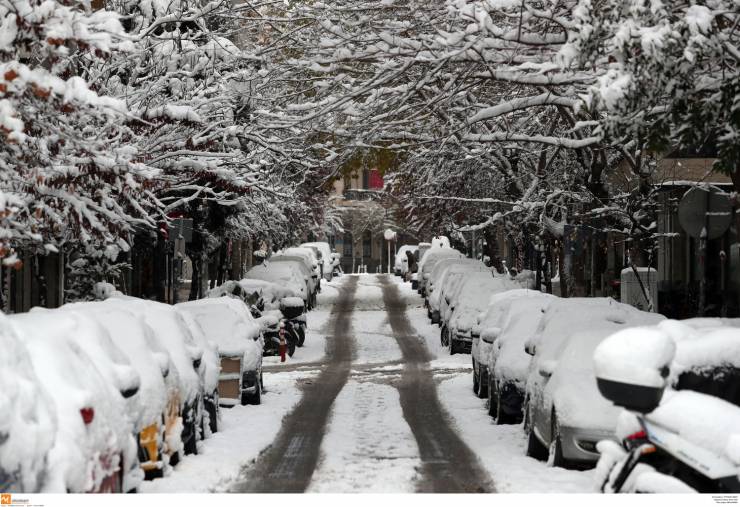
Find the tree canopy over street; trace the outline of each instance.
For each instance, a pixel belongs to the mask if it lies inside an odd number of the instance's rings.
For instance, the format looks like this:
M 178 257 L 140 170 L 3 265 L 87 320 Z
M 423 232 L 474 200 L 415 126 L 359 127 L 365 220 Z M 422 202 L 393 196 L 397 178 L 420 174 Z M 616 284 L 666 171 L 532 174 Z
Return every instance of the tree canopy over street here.
M 190 247 L 190 256 L 209 256 L 226 238 L 255 237 L 282 244 L 297 238 L 298 232 L 325 230 L 335 219 L 326 205 L 332 182 L 347 172 L 385 157 L 385 180 L 411 229 L 427 233 L 503 229 L 514 236 L 525 234 L 540 246 L 562 236 L 565 224 L 578 224 L 623 234 L 637 255 L 651 255 L 655 240 L 655 159 L 673 150 L 713 150 L 716 170 L 730 175 L 740 189 L 740 79 L 738 75 L 740 6 L 732 0 L 662 2 L 658 0 L 400 0 L 253 2 L 115 1 L 4 0 L 0 1 L 0 189 L 4 264 L 16 264 L 19 249 L 68 250 L 111 261 L 130 248 L 135 234 L 155 237 L 172 216 L 193 216 L 201 239 Z

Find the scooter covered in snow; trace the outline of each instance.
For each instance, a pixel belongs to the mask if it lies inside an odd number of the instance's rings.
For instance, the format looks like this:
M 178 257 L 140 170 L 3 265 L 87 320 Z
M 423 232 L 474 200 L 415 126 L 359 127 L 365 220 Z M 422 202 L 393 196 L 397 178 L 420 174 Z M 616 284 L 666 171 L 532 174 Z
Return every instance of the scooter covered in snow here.
M 306 320 L 305 305 L 302 299 L 297 297 L 287 297 L 280 300 L 280 310 L 284 317 L 284 321 L 286 336 L 293 340 L 298 347 L 302 347 L 305 341 L 306 331 Z
M 599 442 L 597 448 L 601 455 L 596 471 L 597 484 L 603 493 L 679 493 L 688 492 L 711 493 L 740 493 L 740 408 L 719 398 L 697 392 L 666 390 L 669 368 L 675 353 L 675 344 L 670 337 L 653 329 L 636 328 L 620 331 L 606 340 L 595 350 L 594 359 L 598 387 L 603 396 L 626 410 L 619 418 L 616 432 L 623 445 L 610 441 Z
M 288 356 L 292 357 L 298 342 L 297 335 L 290 332 L 286 332 L 286 322 L 281 311 L 277 310 L 265 311 L 263 305 L 255 305 L 250 308 L 252 315 L 260 324 L 264 340 L 263 356 L 274 356 L 280 354 L 281 338 L 281 328 L 282 330 L 282 335 Z

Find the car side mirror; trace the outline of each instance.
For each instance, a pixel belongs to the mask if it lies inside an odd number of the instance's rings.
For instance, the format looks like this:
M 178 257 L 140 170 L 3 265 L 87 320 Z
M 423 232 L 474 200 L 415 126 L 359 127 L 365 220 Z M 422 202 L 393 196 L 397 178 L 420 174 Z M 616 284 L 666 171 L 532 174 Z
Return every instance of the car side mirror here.
M 481 332 L 481 339 L 487 343 L 492 343 L 499 337 L 501 332 L 501 328 L 497 327 L 490 327 Z
M 539 365 L 538 370 L 539 374 L 545 378 L 550 378 L 554 371 L 556 366 L 556 362 L 552 360 L 542 360 Z
M 526 353 L 531 356 L 534 356 L 536 353 L 536 346 L 533 342 L 528 340 L 525 344 L 524 348 L 525 352 Z

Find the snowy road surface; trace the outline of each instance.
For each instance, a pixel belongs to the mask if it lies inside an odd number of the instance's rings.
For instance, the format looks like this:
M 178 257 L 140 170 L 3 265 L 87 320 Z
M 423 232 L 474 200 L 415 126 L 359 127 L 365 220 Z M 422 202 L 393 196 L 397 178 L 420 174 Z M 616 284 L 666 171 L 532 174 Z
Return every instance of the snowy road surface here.
M 553 468 L 524 455 L 525 439 L 521 426 L 495 426 L 487 415 L 484 403 L 472 394 L 470 355 L 453 355 L 440 345 L 438 326 L 429 323 L 421 298 L 398 278 L 384 275 L 348 275 L 323 286 L 318 309 L 309 314 L 309 333 L 305 346 L 284 364 L 267 357 L 265 364 L 266 394 L 260 407 L 238 407 L 223 412 L 223 431 L 202 442 L 199 456 L 188 457 L 164 478 L 147 484 L 143 491 L 321 492 L 592 492 L 592 473 Z

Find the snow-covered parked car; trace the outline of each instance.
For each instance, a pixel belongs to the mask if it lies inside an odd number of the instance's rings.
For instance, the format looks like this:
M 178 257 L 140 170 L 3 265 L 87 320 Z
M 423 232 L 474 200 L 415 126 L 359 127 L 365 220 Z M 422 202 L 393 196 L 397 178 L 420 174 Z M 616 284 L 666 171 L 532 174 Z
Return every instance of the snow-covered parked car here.
M 499 337 L 508 318 L 513 317 L 510 311 L 513 302 L 520 299 L 546 298 L 550 295 L 537 291 L 522 289 L 514 289 L 494 294 L 488 301 L 488 306 L 478 314 L 478 320 L 472 331 L 473 341 L 471 352 L 471 359 L 473 363 L 473 392 L 480 398 L 488 397 L 489 358 L 493 344 Z M 531 315 L 531 320 L 537 321 L 537 317 L 543 313 Z M 530 357 L 525 354 L 528 364 Z
M 486 308 L 491 295 L 518 288 L 518 285 L 507 277 L 495 277 L 490 273 L 482 274 L 473 272 L 468 274 L 457 293 L 456 297 L 452 297 L 449 302 L 449 316 L 442 321 L 442 343 L 450 348 L 450 354 L 461 352 L 470 354 L 473 340 L 472 333 L 478 322 L 479 314 Z
M 156 338 L 168 353 L 171 359 L 172 369 L 176 369 L 177 374 L 182 431 L 181 437 L 185 454 L 197 454 L 197 442 L 200 438 L 203 413 L 204 384 L 202 376 L 204 372 L 201 368 L 203 349 L 197 342 L 183 318 L 173 306 L 162 303 L 125 296 L 114 296 L 105 302 L 113 302 L 140 316 L 153 331 Z
M 239 404 L 260 404 L 263 386 L 262 379 L 262 360 L 263 342 L 259 323 L 253 318 L 247 306 L 237 299 L 224 297 L 197 300 L 176 305 L 177 309 L 195 319 L 211 340 L 215 341 L 220 359 L 220 373 L 218 377 L 218 389 L 221 405 L 229 407 Z
M 243 301 L 251 308 L 256 308 L 259 312 L 279 309 L 281 299 L 288 297 L 301 297 L 299 293 L 284 285 L 262 280 L 246 278 L 238 281 L 231 280 L 225 282 L 221 285 L 210 290 L 208 293 L 208 298 L 217 298 L 225 296 L 237 298 Z
M 303 264 L 308 272 L 308 279 L 309 289 L 315 294 L 321 291 L 321 282 L 322 276 L 319 262 L 312 248 L 300 247 L 290 247 L 278 252 L 269 259 L 273 262 L 280 260 L 278 258 L 293 258 L 293 260 L 300 260 Z
M 420 267 L 421 262 L 431 247 L 431 243 L 426 242 L 422 242 L 418 244 L 418 248 L 415 254 L 416 259 L 417 263 L 417 272 L 412 274 L 411 279 L 412 286 L 412 290 L 417 290 L 418 293 L 421 294 L 421 289 L 419 273 Z
M 455 249 L 438 247 L 433 247 L 428 250 L 419 264 L 418 269 L 418 281 L 422 297 L 427 297 L 428 293 L 428 286 L 432 270 L 438 262 L 444 259 L 464 259 L 465 257 L 462 253 Z
M 311 248 L 318 252 L 317 258 L 322 266 L 322 275 L 324 279 L 330 282 L 332 279 L 335 265 L 334 258 L 332 254 L 331 246 L 326 242 L 308 242 L 300 244 L 300 247 Z
M 32 493 L 45 491 L 48 483 L 55 483 L 50 478 L 49 454 L 54 444 L 57 431 L 57 417 L 53 400 L 36 375 L 28 352 L 9 321 L 4 315 L 0 314 L 0 402 L 0 493 Z
M 107 332 L 114 344 L 128 359 L 139 375 L 140 387 L 134 401 L 138 402 L 138 409 L 130 413 L 138 439 L 140 465 L 147 479 L 161 477 L 169 464 L 178 462 L 182 448 L 181 435 L 179 383 L 177 371 L 171 365 L 170 356 L 141 315 L 117 304 L 115 299 L 99 302 L 66 304 L 62 309 L 84 314 L 96 320 Z
M 101 374 L 91 357 L 72 338 L 88 329 L 81 316 L 69 312 L 44 310 L 13 315 L 8 317 L 29 354 L 35 374 L 50 396 L 58 424 L 54 438 L 54 443 L 48 455 L 48 473 L 44 491 L 60 493 L 65 492 L 83 493 L 88 492 L 122 492 L 135 490 L 143 478 L 138 459 L 133 423 L 127 415 L 124 394 Z
M 598 459 L 596 444 L 603 439 L 614 438 L 616 422 L 619 411 L 599 393 L 594 376 L 593 351 L 606 338 L 617 331 L 630 327 L 654 324 L 665 318 L 660 315 L 641 311 L 631 306 L 617 302 L 610 298 L 557 298 L 549 304 L 534 336 L 526 342 L 525 349 L 532 357 L 527 378 L 525 402 L 525 423 L 528 433 L 527 454 L 536 458 L 549 460 L 554 466 L 590 466 Z
M 452 258 L 448 259 L 444 259 L 437 263 L 430 275 L 429 284 L 429 290 L 427 298 L 427 308 L 428 316 L 433 323 L 439 323 L 442 298 L 446 291 L 444 290 L 451 288 L 455 279 L 466 273 L 491 273 L 491 270 L 479 261 L 465 258 L 463 259 Z
M 737 323 L 723 319 L 691 319 L 686 321 L 666 320 L 655 326 L 634 328 L 616 333 L 605 340 L 594 352 L 595 371 L 598 385 L 604 396 L 625 409 L 620 415 L 617 435 L 623 446 L 605 440 L 597 444 L 601 453 L 596 475 L 597 486 L 604 492 L 657 492 L 666 493 L 692 491 L 707 493 L 740 493 L 740 349 L 740 328 L 736 327 Z
M 212 434 L 218 432 L 220 416 L 219 389 L 219 378 L 221 367 L 220 357 L 217 345 L 210 337 L 210 330 L 202 327 L 200 322 L 188 312 L 179 311 L 197 344 L 202 348 L 203 353 L 199 369 L 199 374 L 202 383 L 203 409 L 203 414 L 201 418 L 201 432 L 204 439 Z
M 490 298 L 487 308 L 480 313 L 472 332 L 473 340 L 471 352 L 473 367 L 473 391 L 478 397 L 489 399 L 489 414 L 494 416 L 499 424 L 518 419 L 524 392 L 524 381 L 527 374 L 530 356 L 525 353 L 523 346 L 525 340 L 534 334 L 548 300 L 556 297 L 538 291 L 523 289 L 515 289 L 496 294 Z M 500 357 L 498 380 L 491 375 Z M 489 389 L 492 385 L 493 389 L 493 399 L 489 394 Z M 503 405 L 498 403 L 503 396 Z M 527 325 L 522 326 L 522 318 Z M 525 300 L 523 304 L 518 304 L 521 300 Z
M 395 254 L 394 263 L 394 274 L 397 276 L 403 276 L 407 273 L 408 269 L 408 261 L 407 252 L 415 253 L 418 249 L 418 245 L 402 245 Z
M 287 288 L 303 300 L 307 307 L 312 296 L 309 292 L 307 280 L 295 261 L 291 263 L 283 262 L 274 262 L 268 262 L 252 267 L 245 275 L 245 279 L 267 281 Z

